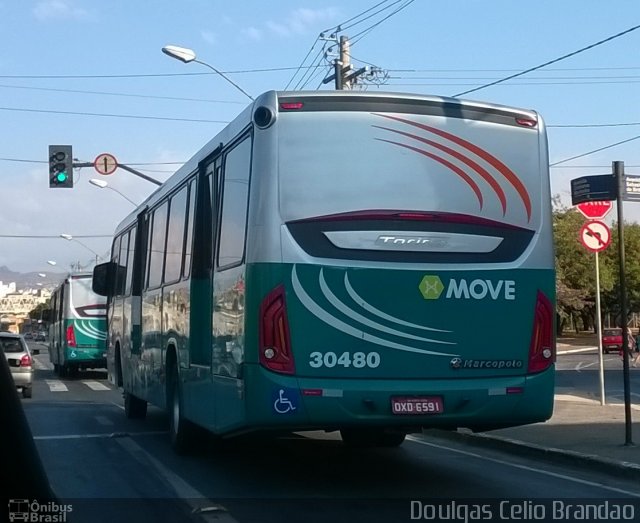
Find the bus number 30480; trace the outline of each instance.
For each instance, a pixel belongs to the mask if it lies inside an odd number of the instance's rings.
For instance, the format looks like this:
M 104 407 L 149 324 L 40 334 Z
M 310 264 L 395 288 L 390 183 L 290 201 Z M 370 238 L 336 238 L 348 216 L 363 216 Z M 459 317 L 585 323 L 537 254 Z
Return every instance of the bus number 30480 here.
M 313 368 L 319 368 L 324 367 L 331 368 L 336 366 L 360 368 L 377 368 L 380 364 L 380 354 L 376 352 L 363 353 L 365 352 L 356 352 L 352 354 L 349 352 L 344 352 L 339 355 L 334 352 L 321 352 L 315 351 L 310 354 L 310 358 L 309 365 Z

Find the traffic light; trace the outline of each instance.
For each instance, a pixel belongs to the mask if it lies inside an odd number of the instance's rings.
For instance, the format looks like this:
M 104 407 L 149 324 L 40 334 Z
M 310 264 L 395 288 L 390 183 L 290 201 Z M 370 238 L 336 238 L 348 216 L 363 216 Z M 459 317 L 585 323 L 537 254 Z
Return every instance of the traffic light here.
M 50 188 L 73 188 L 73 169 L 72 146 L 68 145 L 49 145 L 49 184 Z

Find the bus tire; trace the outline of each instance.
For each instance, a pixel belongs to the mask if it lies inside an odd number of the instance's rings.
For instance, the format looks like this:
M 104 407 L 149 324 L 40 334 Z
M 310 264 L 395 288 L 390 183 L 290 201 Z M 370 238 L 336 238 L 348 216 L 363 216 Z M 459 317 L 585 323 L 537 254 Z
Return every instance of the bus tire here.
M 190 422 L 183 417 L 183 401 L 177 366 L 173 364 L 170 372 L 168 401 L 169 419 L 169 431 L 171 446 L 177 454 L 187 454 L 192 448 L 194 427 Z
M 346 446 L 363 448 L 372 447 L 378 447 L 391 448 L 400 446 L 404 441 L 407 435 L 403 432 L 381 429 L 341 429 L 340 431 L 343 442 Z
M 124 404 L 125 416 L 129 419 L 145 419 L 147 412 L 147 401 L 141 399 L 128 392 L 124 392 Z
M 68 366 L 65 364 L 59 364 L 58 369 L 58 374 L 60 378 L 64 378 L 68 376 Z

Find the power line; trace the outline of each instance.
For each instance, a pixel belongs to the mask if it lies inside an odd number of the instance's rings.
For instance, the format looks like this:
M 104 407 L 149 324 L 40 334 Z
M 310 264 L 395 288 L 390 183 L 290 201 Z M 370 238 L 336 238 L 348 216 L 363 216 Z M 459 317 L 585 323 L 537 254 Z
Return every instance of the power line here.
M 361 59 L 354 57 L 350 52 L 350 57 L 354 60 L 358 62 L 363 63 L 367 65 L 369 65 L 373 67 L 379 67 L 375 64 Z
M 311 68 L 309 68 L 293 88 L 294 90 L 303 89 L 309 82 L 313 73 Z M 326 40 L 322 46 L 316 54 L 312 61 L 314 68 L 321 67 L 321 63 L 323 58 L 323 54 L 325 51 L 327 44 Z
M 410 72 L 421 73 L 426 72 L 430 73 L 445 72 L 449 73 L 456 72 L 517 72 L 520 70 L 514 69 L 388 69 L 389 72 Z M 594 67 L 572 68 L 548 68 L 547 71 L 595 71 L 618 70 L 635 70 L 640 69 L 640 66 L 626 66 L 622 67 Z
M 172 121 L 177 121 L 201 123 L 211 123 L 226 124 L 230 121 L 198 119 L 177 118 L 153 116 L 131 115 L 100 113 L 80 112 L 53 110 L 34 109 L 26 108 L 20 108 L 0 107 L 0 110 L 9 111 L 39 113 L 58 114 L 102 117 L 123 118 Z
M 322 33 L 328 33 L 341 30 L 342 27 L 350 22 L 367 13 L 385 3 L 390 0 L 384 0 L 380 2 L 369 8 L 338 24 L 329 28 L 325 29 Z
M 185 101 L 202 102 L 228 104 L 233 104 L 246 105 L 246 102 L 193 98 L 164 96 L 141 94 L 112 92 L 104 91 L 79 90 L 69 89 L 52 88 L 12 85 L 0 84 L 0 88 L 20 89 L 42 91 L 84 94 L 90 94 L 115 96 L 156 99 L 168 100 Z
M 16 235 L 0 234 L 0 238 L 28 239 L 61 239 L 60 234 L 50 235 Z M 93 239 L 98 238 L 111 238 L 114 236 L 111 234 L 97 235 L 79 235 L 73 234 L 72 237 L 75 238 Z
M 603 80 L 601 81 L 590 81 L 568 82 L 565 81 L 553 82 L 518 81 L 507 84 L 499 84 L 500 87 L 530 86 L 559 85 L 589 85 L 622 84 L 633 84 L 640 83 L 640 81 L 628 80 Z M 436 86 L 443 87 L 464 86 L 477 85 L 474 83 L 449 83 L 420 82 L 406 83 L 391 83 L 388 85 L 403 86 Z M 460 95 L 455 95 L 451 97 L 457 97 Z
M 529 77 L 529 80 L 582 80 L 605 79 L 640 79 L 640 75 L 634 75 L 612 76 L 608 75 L 604 76 L 597 76 L 591 75 L 589 76 L 541 76 Z M 389 76 L 390 79 L 429 80 L 491 80 L 496 77 L 482 77 L 440 76 Z
M 102 74 L 98 75 L 94 74 L 80 75 L 82 74 L 60 75 L 0 75 L 0 79 L 102 79 L 143 78 L 170 77 L 183 77 L 196 76 L 217 75 L 218 73 L 206 71 L 202 72 L 166 73 L 130 74 Z M 297 69 L 297 67 L 290 66 L 286 67 L 261 68 L 219 71 L 224 74 L 242 74 L 289 71 Z
M 340 25 L 339 31 L 342 32 L 363 22 L 375 16 L 380 13 L 385 11 L 391 8 L 395 5 L 403 1 L 404 0 L 395 0 L 390 4 L 375 12 L 370 15 L 363 18 L 351 24 L 347 25 Z M 386 2 L 382 2 L 374 7 L 376 7 Z
M 566 162 L 589 155 L 626 143 L 639 139 L 640 135 L 624 140 L 602 147 L 568 158 L 562 160 L 554 163 L 550 164 L 550 168 Z
M 372 24 L 369 28 L 365 29 L 354 35 L 353 34 L 351 45 L 354 45 L 363 38 L 375 28 L 396 14 L 403 10 L 416 0 L 407 0 L 406 2 L 395 10 L 379 21 L 374 24 Z
M 506 81 L 552 64 L 576 55 L 585 51 L 589 50 L 627 34 L 640 28 L 640 24 L 623 31 L 592 44 L 539 65 L 509 76 L 503 78 L 463 92 L 453 95 L 453 97 L 456 97 L 468 94 Z
M 313 51 L 320 38 L 319 36 L 318 36 L 312 45 L 300 64 L 296 69 L 294 73 L 284 89 L 286 91 L 296 77 L 299 72 L 303 67 L 306 61 L 309 56 Z

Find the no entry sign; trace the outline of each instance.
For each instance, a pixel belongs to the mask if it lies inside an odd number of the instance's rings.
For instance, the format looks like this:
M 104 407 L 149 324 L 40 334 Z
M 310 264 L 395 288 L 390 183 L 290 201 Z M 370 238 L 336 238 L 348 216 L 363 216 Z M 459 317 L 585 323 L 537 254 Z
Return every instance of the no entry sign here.
M 580 231 L 580 239 L 583 245 L 589 250 L 593 252 L 600 252 L 607 248 L 611 241 L 611 235 L 610 230 L 605 223 L 597 221 L 592 221 L 584 224 Z

